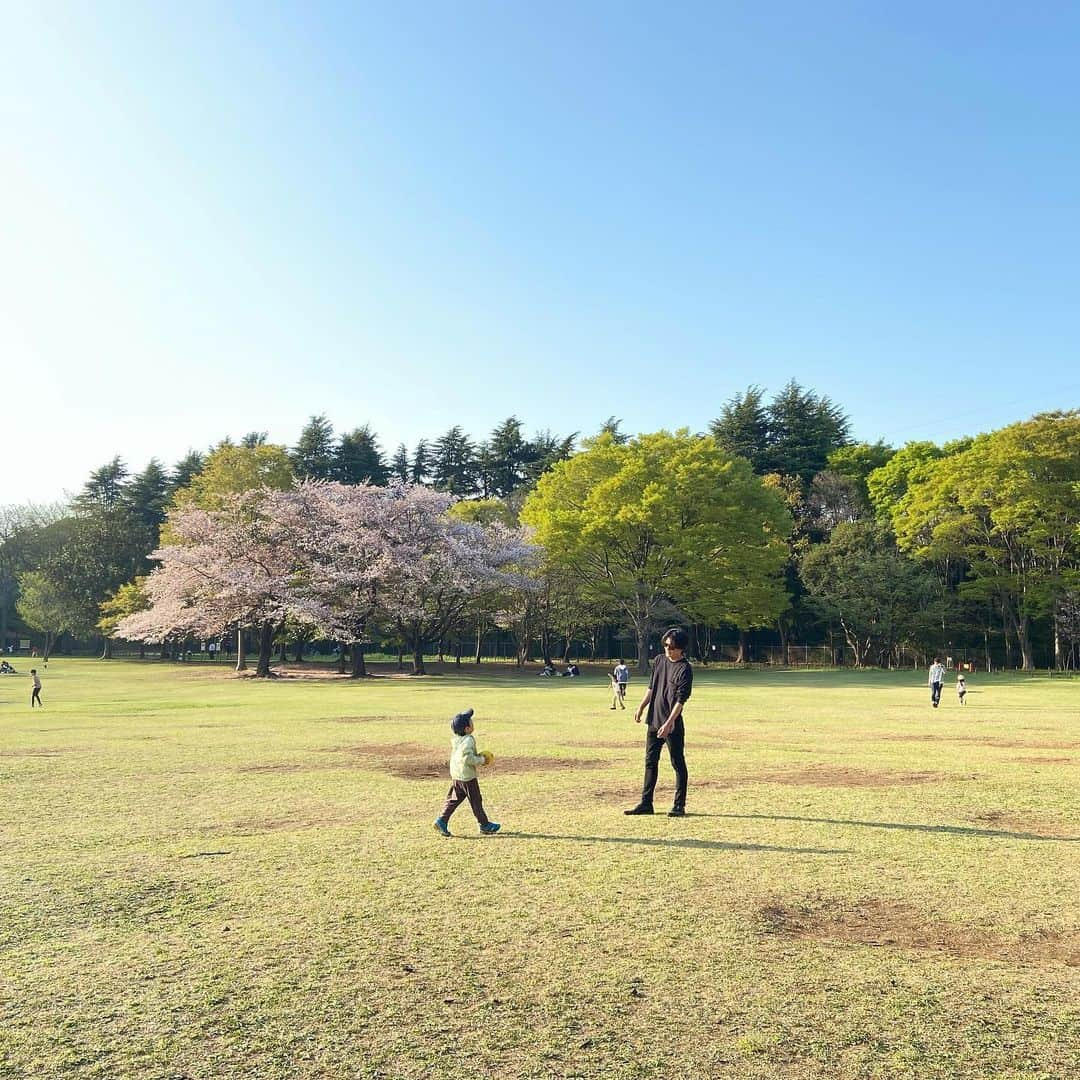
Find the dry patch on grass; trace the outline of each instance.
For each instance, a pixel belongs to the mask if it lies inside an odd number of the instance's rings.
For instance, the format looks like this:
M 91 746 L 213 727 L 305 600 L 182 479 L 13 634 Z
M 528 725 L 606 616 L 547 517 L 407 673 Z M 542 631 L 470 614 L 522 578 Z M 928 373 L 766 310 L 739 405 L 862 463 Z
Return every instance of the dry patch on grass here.
M 0 758 L 7 759 L 14 759 L 28 757 L 57 757 L 65 754 L 78 752 L 87 748 L 71 747 L 62 747 L 58 748 L 35 748 L 0 750 Z
M 871 735 L 866 737 L 874 741 L 919 742 L 937 742 L 980 745 L 1003 748 L 1041 750 L 1069 750 L 1080 749 L 1080 741 L 1042 740 L 1023 740 L 1003 737 L 925 734 L 892 734 L 888 735 Z
M 796 906 L 778 902 L 765 905 L 757 913 L 761 933 L 791 938 L 944 953 L 952 957 L 996 960 L 1014 964 L 1033 964 L 1041 966 L 1051 963 L 1080 966 L 1080 930 L 1058 931 L 1037 930 L 1018 941 L 1011 941 L 969 928 L 934 920 L 925 909 L 909 903 L 868 897 L 853 904 L 819 902 Z
M 874 788 L 940 782 L 953 779 L 945 774 L 928 771 L 898 771 L 876 770 L 823 764 L 760 774 L 749 778 L 754 781 L 796 786 L 858 788 Z
M 1066 756 L 1026 755 L 1028 756 L 1016 756 L 1007 760 L 1018 763 L 1051 764 L 1059 764 L 1074 763 L 1076 759 Z
M 358 757 L 400 779 L 415 780 L 443 779 L 448 777 L 448 753 L 434 753 L 429 745 L 400 743 L 387 746 L 365 744 L 327 748 L 327 752 Z M 528 756 L 497 756 L 495 762 L 484 769 L 484 774 L 504 775 L 548 771 L 599 769 L 607 767 L 610 763 L 602 759 Z
M 1004 810 L 992 809 L 968 816 L 966 820 L 981 827 L 1024 835 L 1066 840 L 1080 839 L 1063 835 L 1071 827 L 1061 822 L 1048 822 L 1010 813 Z
M 356 824 L 354 820 L 339 816 L 321 814 L 317 815 L 295 815 L 276 818 L 254 818 L 237 820 L 222 827 L 203 830 L 214 834 L 227 833 L 237 835 L 259 835 L 281 831 L 296 831 L 327 828 Z

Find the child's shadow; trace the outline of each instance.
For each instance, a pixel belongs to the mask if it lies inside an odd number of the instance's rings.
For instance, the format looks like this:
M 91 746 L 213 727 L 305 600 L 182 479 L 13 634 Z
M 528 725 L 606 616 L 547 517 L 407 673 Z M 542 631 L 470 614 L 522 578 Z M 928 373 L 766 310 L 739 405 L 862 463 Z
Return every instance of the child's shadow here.
M 535 833 L 504 831 L 499 836 L 509 839 L 560 841 L 569 841 L 589 844 L 598 843 L 722 851 L 746 851 L 825 855 L 848 854 L 852 849 L 804 848 L 734 842 L 703 840 L 690 838 L 676 839 L 624 836 L 601 836 Z M 487 838 L 471 837 L 477 840 Z

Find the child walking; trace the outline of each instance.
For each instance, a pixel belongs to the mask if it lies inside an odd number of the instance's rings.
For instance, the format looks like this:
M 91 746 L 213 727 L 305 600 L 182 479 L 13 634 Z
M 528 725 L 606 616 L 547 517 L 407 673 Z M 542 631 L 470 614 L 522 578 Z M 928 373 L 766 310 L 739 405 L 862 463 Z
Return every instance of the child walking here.
M 484 809 L 476 770 L 477 766 L 489 764 L 493 757 L 489 752 L 477 752 L 473 731 L 472 717 L 475 711 L 471 708 L 456 715 L 451 722 L 452 737 L 449 767 L 452 781 L 445 805 L 439 817 L 434 820 L 434 828 L 445 837 L 451 836 L 448 825 L 449 819 L 458 807 L 467 799 L 483 834 L 493 834 L 499 831 L 501 824 L 490 821 Z
M 30 674 L 33 681 L 33 686 L 31 700 L 31 706 L 33 709 L 35 702 L 39 706 L 43 707 L 40 695 L 42 684 L 38 675 L 36 669 L 31 669 Z
M 962 707 L 965 703 L 966 693 L 967 691 L 965 677 L 962 672 L 957 675 L 956 691 L 959 703 Z

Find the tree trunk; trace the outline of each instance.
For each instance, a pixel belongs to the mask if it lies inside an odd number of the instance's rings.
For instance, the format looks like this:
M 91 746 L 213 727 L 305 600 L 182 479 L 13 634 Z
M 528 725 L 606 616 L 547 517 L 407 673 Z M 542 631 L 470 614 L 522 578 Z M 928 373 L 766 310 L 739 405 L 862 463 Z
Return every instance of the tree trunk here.
M 145 643 L 140 641 L 139 646 L 139 659 L 144 661 L 145 657 Z
M 294 662 L 301 665 L 304 661 L 304 651 L 305 641 L 301 639 L 294 642 Z
M 438 645 L 437 662 L 441 664 L 445 662 L 445 646 L 444 639 L 440 637 Z
M 459 634 L 455 638 L 455 665 L 460 668 L 462 656 L 462 640 Z
M 399 672 L 404 670 L 404 651 L 402 645 L 399 644 L 397 650 L 397 669 Z
M 338 657 L 337 670 L 338 674 L 345 674 L 346 668 L 346 643 L 343 641 L 338 643 L 339 650 Z
M 113 643 L 111 638 L 107 637 L 104 637 L 103 642 L 103 648 L 101 658 L 104 659 L 112 659 L 112 647 Z
M 413 659 L 412 674 L 417 675 L 426 675 L 426 669 L 424 664 L 423 649 L 422 643 L 418 643 L 414 646 L 413 653 Z
M 50 656 L 54 642 L 54 633 L 47 630 L 44 649 L 42 660 L 43 659 L 46 664 Z
M 350 646 L 352 664 L 351 677 L 358 678 L 366 677 L 365 649 L 364 644 L 360 641 L 354 641 Z
M 1026 614 L 1021 614 L 1017 621 L 1017 635 L 1021 653 L 1022 670 L 1029 671 L 1034 669 L 1032 644 L 1030 638 L 1030 617 Z
M 474 659 L 477 666 L 481 663 L 483 636 L 483 628 L 479 621 L 477 625 L 476 638 L 475 655 Z
M 247 670 L 246 651 L 246 639 L 245 630 L 242 626 L 238 626 L 237 631 L 237 659 L 235 669 L 238 672 L 243 672 Z
M 649 674 L 648 636 L 648 622 L 635 621 L 635 633 L 637 645 L 637 661 L 639 674 L 644 675 Z
M 746 630 L 740 628 L 738 632 L 738 650 L 736 660 L 736 664 L 743 664 L 749 662 L 749 645 L 748 634 Z
M 790 666 L 790 648 L 788 632 L 783 618 L 777 620 L 777 628 L 780 639 L 781 647 L 781 659 L 784 666 Z
M 271 674 L 270 667 L 273 649 L 273 642 L 275 627 L 271 621 L 267 620 L 260 625 L 259 632 L 259 651 L 255 677 L 267 677 Z
M 287 653 L 287 642 L 281 641 L 279 648 L 279 663 L 283 664 L 286 663 L 288 658 Z

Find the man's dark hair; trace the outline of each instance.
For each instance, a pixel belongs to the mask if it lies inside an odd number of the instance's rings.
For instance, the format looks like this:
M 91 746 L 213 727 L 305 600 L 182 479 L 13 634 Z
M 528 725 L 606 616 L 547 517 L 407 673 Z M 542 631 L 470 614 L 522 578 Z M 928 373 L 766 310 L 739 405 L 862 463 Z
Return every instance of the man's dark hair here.
M 669 643 L 672 647 L 677 648 L 685 652 L 688 646 L 689 640 L 686 630 L 680 627 L 671 627 L 665 633 L 662 638 L 662 643 Z

